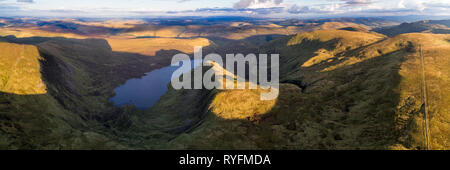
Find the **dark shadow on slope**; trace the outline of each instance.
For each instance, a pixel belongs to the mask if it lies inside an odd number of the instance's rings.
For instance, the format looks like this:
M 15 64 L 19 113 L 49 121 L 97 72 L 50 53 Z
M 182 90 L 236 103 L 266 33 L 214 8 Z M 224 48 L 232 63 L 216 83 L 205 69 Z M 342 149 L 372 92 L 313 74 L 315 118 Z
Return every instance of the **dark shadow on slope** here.
M 260 116 L 249 117 L 247 120 L 239 119 L 230 120 L 221 118 L 207 108 L 203 108 L 205 112 L 195 112 L 198 117 L 197 124 L 192 126 L 181 135 L 174 135 L 175 138 L 170 138 L 170 143 L 167 147 L 190 149 L 384 149 L 400 142 L 398 138 L 401 132 L 396 127 L 397 106 L 399 105 L 399 95 L 395 89 L 399 86 L 400 78 L 398 68 L 407 52 L 401 50 L 396 52 L 377 57 L 349 66 L 334 70 L 321 81 L 331 81 L 336 82 L 328 86 L 324 86 L 319 90 L 306 94 L 297 89 L 283 85 L 280 96 L 271 110 L 266 113 L 259 113 Z M 207 106 L 211 105 L 210 101 L 204 101 L 203 97 L 200 102 Z M 322 82 L 317 82 L 312 86 L 321 86 Z M 181 100 L 194 100 L 189 98 L 177 98 Z M 170 110 L 165 114 L 173 114 Z M 180 126 L 181 130 L 185 130 L 184 126 Z M 215 98 L 211 95 L 210 99 Z
M 105 122 L 106 129 L 113 129 L 107 133 L 121 133 L 121 142 L 133 144 L 139 148 L 152 148 L 156 146 L 168 146 L 164 143 L 185 142 L 185 149 L 205 149 L 209 148 L 236 149 L 351 149 L 383 148 L 395 142 L 396 132 L 392 130 L 398 96 L 393 90 L 398 86 L 399 78 L 396 62 L 391 62 L 390 58 L 397 52 L 383 56 L 373 58 L 351 66 L 346 66 L 333 71 L 330 76 L 325 76 L 308 84 L 322 89 L 309 94 L 286 92 L 282 89 L 282 94 L 270 112 L 244 120 L 239 119 L 235 120 L 223 119 L 210 112 L 209 107 L 217 92 L 200 90 L 193 92 L 179 92 L 175 98 L 167 97 L 167 103 L 162 103 L 163 107 L 144 112 L 137 111 L 132 108 L 123 107 L 122 110 L 110 109 L 115 107 L 102 106 L 107 99 L 104 94 L 109 94 L 118 82 L 107 82 L 119 78 L 123 81 L 133 76 L 145 73 L 137 70 L 142 66 L 134 68 L 126 67 L 127 62 L 110 67 L 92 63 L 93 58 L 77 58 L 96 56 L 91 54 L 75 56 L 68 55 L 64 58 L 55 55 L 50 51 L 40 48 L 41 54 L 48 60 L 44 62 L 44 76 L 50 85 L 49 93 L 56 96 L 60 93 L 69 97 L 57 97 L 61 103 L 65 103 L 64 108 L 74 108 L 76 114 L 86 114 L 81 118 Z M 75 76 L 74 71 L 81 68 L 85 66 L 84 73 L 96 78 L 83 90 L 76 90 L 78 81 L 69 80 Z M 208 137 L 207 131 L 212 125 L 216 123 L 222 132 L 219 136 Z M 119 56 L 128 55 L 138 58 L 137 54 L 111 53 L 107 56 Z M 233 143 L 242 139 L 256 142 L 247 144 L 243 143 L 234 145 Z M 328 87 L 320 84 L 329 80 L 336 82 Z M 83 98 L 87 93 L 100 98 Z M 137 118 L 142 118 L 142 124 L 131 121 Z M 108 58 L 101 58 L 109 62 L 103 64 L 116 64 Z M 284 65 L 290 62 L 281 62 L 281 68 L 291 68 Z M 328 48 L 334 47 L 335 41 L 331 41 Z M 136 60 L 134 64 L 138 64 L 144 60 Z M 304 53 L 305 58 L 313 53 Z M 82 81 L 85 77 L 74 77 Z M 46 45 L 51 45 L 59 41 L 54 41 Z M 179 101 L 174 105 L 171 100 Z M 147 69 L 152 67 L 141 65 Z M 242 133 L 241 128 L 247 129 Z M 169 61 L 163 59 L 161 63 Z M 187 140 L 190 134 L 192 139 Z M 286 79 L 293 81 L 297 79 Z M 72 97 L 77 94 L 81 96 Z M 35 138 L 31 137 L 26 140 Z

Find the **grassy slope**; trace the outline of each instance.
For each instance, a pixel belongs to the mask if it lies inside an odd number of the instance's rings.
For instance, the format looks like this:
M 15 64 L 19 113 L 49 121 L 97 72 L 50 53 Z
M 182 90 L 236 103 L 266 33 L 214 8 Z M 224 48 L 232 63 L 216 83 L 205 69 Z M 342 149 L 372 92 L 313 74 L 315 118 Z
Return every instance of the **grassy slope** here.
M 209 40 L 204 38 L 187 39 L 165 38 L 138 38 L 134 39 L 112 38 L 106 39 L 114 51 L 123 52 L 138 53 L 144 55 L 154 56 L 158 51 L 163 50 L 176 50 L 180 51 L 184 53 L 193 53 L 194 46 L 209 46 Z
M 249 105 L 248 96 L 252 95 L 251 91 L 240 91 L 211 92 L 214 96 L 208 104 L 207 111 L 196 113 L 200 115 L 207 115 L 201 124 L 172 140 L 166 147 L 171 148 L 198 149 L 362 149 L 424 149 L 424 143 L 421 106 L 420 80 L 417 49 L 419 42 L 423 45 L 426 57 L 425 63 L 430 66 L 426 68 L 431 117 L 430 125 L 433 149 L 449 149 L 448 114 L 448 69 L 442 66 L 448 64 L 448 36 L 428 34 L 409 34 L 388 38 L 374 34 L 343 31 L 318 31 L 312 33 L 300 34 L 294 37 L 278 40 L 262 48 L 262 52 L 279 52 L 281 56 L 281 79 L 288 84 L 281 84 L 281 93 L 274 106 L 268 105 L 262 116 L 228 119 L 221 117 L 220 110 L 245 115 L 252 115 L 261 105 Z M 325 50 L 328 55 L 327 59 L 313 64 L 303 65 Z M 174 96 L 185 91 L 170 91 L 160 103 L 170 103 Z M 169 115 L 177 113 L 168 108 L 164 113 Z
M 60 38 L 40 38 L 18 39 L 12 40 L 10 38 L 6 40 L 17 42 L 26 42 L 36 45 L 27 45 L 7 43 L 4 52 L 16 52 L 15 47 L 28 47 L 35 50 L 33 54 L 24 56 L 24 61 L 34 64 L 35 71 L 43 74 L 32 74 L 36 76 L 22 75 L 17 77 L 35 78 L 46 84 L 46 90 L 41 94 L 20 95 L 8 93 L 1 93 L 0 100 L 0 132 L 1 138 L 0 147 L 12 149 L 16 148 L 25 149 L 100 149 L 125 148 L 128 144 L 117 144 L 114 133 L 129 128 L 134 115 L 139 113 L 134 107 L 115 108 L 107 99 L 114 95 L 113 89 L 132 77 L 140 77 L 146 72 L 169 64 L 171 55 L 178 53 L 177 51 L 159 51 L 157 56 L 146 56 L 128 53 L 113 52 L 106 40 L 90 39 L 81 40 Z M 28 70 L 30 65 L 19 63 L 17 73 L 27 73 L 20 70 Z M 1 69 L 7 73 L 14 71 L 9 67 Z M 19 56 L 13 55 L 12 58 Z
M 39 36 L 40 37 L 60 37 L 73 38 L 77 38 L 81 39 L 88 38 L 85 36 L 79 35 L 72 33 L 63 33 L 51 32 L 37 29 L 33 28 L 3 28 L 1 29 L 0 30 L 0 36 L 8 36 L 13 35 L 20 38 L 33 37 Z
M 50 41 L 39 44 L 43 53 L 47 54 L 45 58 L 53 58 L 57 65 L 55 66 L 50 63 L 46 65 L 50 74 L 48 77 L 53 77 L 52 73 L 56 70 L 63 70 L 64 75 L 55 75 L 53 85 L 49 89 L 50 93 L 60 100 L 66 108 L 79 115 L 87 121 L 92 123 L 91 127 L 116 140 L 122 140 L 122 136 L 127 134 L 130 128 L 133 128 L 135 121 L 141 112 L 133 107 L 126 107 L 116 108 L 107 100 L 113 96 L 113 89 L 133 77 L 140 77 L 146 72 L 169 64 L 171 55 L 172 56 L 180 51 L 159 51 L 157 56 L 145 56 L 129 53 L 122 53 L 112 52 L 106 40 L 67 40 L 54 42 Z M 130 141 L 125 141 L 123 145 L 131 145 L 137 138 L 131 138 Z
M 41 58 L 36 47 L 28 45 L 13 44 L 9 43 L 0 42 L 0 49 L 2 49 L 0 60 L 0 91 L 2 92 L 18 94 L 42 94 L 46 93 L 46 89 L 45 84 L 41 81 L 40 65 L 39 60 L 43 58 Z
M 1 69 L 5 73 L 9 73 L 6 85 L 1 89 L 0 96 L 0 148 L 5 149 L 93 149 L 122 148 L 119 144 L 113 142 L 105 136 L 90 130 L 88 124 L 77 115 L 63 107 L 51 94 L 47 93 L 46 87 L 51 88 L 50 82 L 41 75 L 41 67 L 39 62 L 46 59 L 41 57 L 36 47 L 31 45 L 16 44 L 10 43 L 0 43 L 3 52 L 2 57 L 4 66 L 9 66 Z M 10 67 L 11 63 L 18 63 L 13 66 Z M 44 81 L 49 86 L 43 85 Z M 19 87 L 17 88 L 8 88 L 10 87 Z
M 410 40 L 415 44 L 420 44 L 423 49 L 425 72 L 425 76 L 428 100 L 429 119 L 431 149 L 448 149 L 450 145 L 449 141 L 450 137 L 449 110 L 450 105 L 449 101 L 449 76 L 450 70 L 447 66 L 450 64 L 450 60 L 448 57 L 450 53 L 450 36 L 446 35 L 426 34 L 409 34 L 396 37 Z M 401 95 L 400 100 L 402 104 L 400 108 L 401 111 L 397 118 L 400 121 L 410 120 L 412 124 L 401 126 L 407 131 L 400 139 L 407 143 L 411 143 L 411 147 L 424 145 L 423 132 L 423 115 L 417 115 L 411 114 L 418 111 L 423 102 L 421 102 L 421 89 L 416 87 L 421 83 L 420 60 L 417 54 L 404 62 L 401 69 L 400 74 L 403 78 L 399 86 L 399 91 Z M 404 113 L 408 105 L 415 105 L 415 110 L 410 111 L 409 115 Z

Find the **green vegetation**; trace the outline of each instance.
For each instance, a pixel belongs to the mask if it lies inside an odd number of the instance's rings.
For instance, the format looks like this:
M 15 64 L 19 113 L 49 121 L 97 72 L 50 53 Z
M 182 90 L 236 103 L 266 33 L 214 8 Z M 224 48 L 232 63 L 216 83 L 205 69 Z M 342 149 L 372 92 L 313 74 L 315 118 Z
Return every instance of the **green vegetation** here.
M 141 76 L 152 69 L 169 64 L 169 58 L 163 56 L 171 56 L 177 52 L 163 51 L 159 52 L 159 58 L 128 53 L 119 53 L 113 52 L 105 40 L 88 39 L 80 40 L 57 38 L 39 41 L 30 40 L 26 42 L 37 42 L 35 46 L 9 43 L 2 43 L 2 48 L 6 49 L 2 58 L 3 62 L 2 75 L 7 75 L 8 80 L 15 78 L 22 81 L 19 85 L 23 90 L 17 88 L 13 91 L 6 87 L 16 87 L 9 80 L 0 97 L 0 133 L 2 137 L 0 148 L 35 149 L 102 149 L 125 148 L 124 146 L 115 142 L 109 135 L 114 133 L 109 127 L 114 126 L 119 128 L 126 125 L 129 117 L 124 118 L 116 115 L 127 114 L 127 108 L 115 108 L 107 99 L 113 95 L 113 88 L 123 83 L 129 78 Z M 45 86 L 32 89 L 37 84 L 34 82 L 45 82 Z M 16 67 L 10 67 L 11 63 L 18 63 Z M 18 57 L 23 52 L 23 57 L 19 57 L 19 62 L 15 62 Z M 23 40 L 17 39 L 18 43 Z M 29 79 L 23 82 L 24 78 Z
M 370 33 L 357 33 L 345 31 L 318 31 L 311 33 L 300 34 L 294 37 L 274 41 L 261 49 L 264 52 L 281 52 L 281 77 L 284 82 L 294 84 L 282 84 L 280 96 L 272 107 L 261 115 L 252 116 L 256 109 L 265 108 L 260 106 L 245 105 L 251 92 L 225 92 L 227 97 L 221 97 L 220 92 L 215 92 L 207 111 L 197 114 L 206 116 L 196 128 L 178 136 L 168 144 L 168 148 L 187 149 L 424 149 L 423 116 L 419 77 L 418 70 L 418 43 L 422 44 L 426 57 L 426 65 L 440 66 L 448 63 L 448 43 L 445 36 L 428 34 L 409 34 L 387 39 Z M 448 113 L 448 104 L 441 104 L 447 100 L 443 96 L 448 96 L 447 85 L 448 69 L 443 67 L 427 67 L 427 77 L 432 103 L 429 109 L 433 110 L 431 118 L 432 149 L 448 149 L 448 139 L 450 135 L 446 129 L 445 117 Z M 304 63 L 315 57 L 317 51 L 328 50 L 330 61 L 319 62 L 304 68 Z M 234 113 L 239 114 L 233 119 L 223 118 L 222 113 Z M 165 98 L 159 102 L 171 102 Z M 439 73 L 440 77 L 431 76 L 435 73 Z M 176 113 L 169 110 L 165 114 Z
M 170 50 L 156 50 L 154 56 L 114 51 L 105 39 L 40 38 L 4 38 L 0 45 L 3 50 L 0 67 L 0 149 L 425 149 L 424 139 L 421 65 L 419 55 L 419 46 L 423 50 L 430 119 L 431 149 L 448 149 L 450 136 L 449 113 L 450 100 L 449 75 L 450 36 L 445 35 L 418 33 L 388 37 L 351 24 L 327 23 L 320 26 L 342 30 L 322 30 L 289 36 L 259 35 L 239 40 L 216 37 L 206 37 L 210 43 L 204 52 L 233 53 L 237 50 L 241 52 L 280 53 L 280 97 L 273 101 L 259 101 L 259 90 L 174 90 L 169 85 L 169 91 L 149 110 L 140 110 L 132 106 L 115 107 L 107 100 L 114 95 L 113 88 L 134 77 L 140 77 L 146 72 L 169 64 L 171 57 L 180 51 Z M 270 25 L 266 30 L 279 30 L 280 26 Z M 15 62 L 17 58 L 21 59 L 14 68 Z M 35 86 L 44 81 L 45 86 Z M 22 85 L 16 85 L 20 82 L 27 82 Z M 262 40 L 267 43 L 258 43 Z

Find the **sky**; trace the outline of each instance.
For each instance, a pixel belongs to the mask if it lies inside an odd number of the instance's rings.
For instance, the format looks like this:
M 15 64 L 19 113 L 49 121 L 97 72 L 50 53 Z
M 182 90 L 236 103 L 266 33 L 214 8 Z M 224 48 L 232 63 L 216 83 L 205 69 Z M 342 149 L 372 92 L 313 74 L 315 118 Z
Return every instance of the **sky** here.
M 163 16 L 239 16 L 262 17 L 304 17 L 349 16 L 391 16 L 414 15 L 450 15 L 450 0 L 0 0 L 0 17 L 17 16 L 44 17 L 140 17 Z

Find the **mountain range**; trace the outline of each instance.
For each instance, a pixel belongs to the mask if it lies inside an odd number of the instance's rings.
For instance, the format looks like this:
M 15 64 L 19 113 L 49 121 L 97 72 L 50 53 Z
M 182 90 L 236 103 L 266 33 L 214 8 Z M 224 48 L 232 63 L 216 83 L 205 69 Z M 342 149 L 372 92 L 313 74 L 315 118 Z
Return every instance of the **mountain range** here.
M 296 149 L 393 149 L 420 150 L 429 147 L 433 149 L 450 149 L 450 96 L 450 68 L 450 49 L 449 20 L 433 20 L 408 23 L 399 23 L 376 19 L 351 19 L 263 21 L 259 20 L 219 21 L 203 24 L 199 21 L 179 20 L 170 23 L 151 20 L 98 21 L 29 19 L 25 18 L 0 18 L 0 36 L 0 149 Z M 116 106 L 108 99 L 115 95 L 114 88 L 125 83 L 129 79 L 142 77 L 148 72 L 170 65 L 171 57 L 180 52 L 192 54 L 194 46 L 204 46 L 204 53 L 211 52 L 222 54 L 235 53 L 280 54 L 280 94 L 277 100 L 266 101 L 258 100 L 262 89 L 226 90 L 217 89 L 177 90 L 168 85 L 169 89 L 154 106 L 148 109 L 139 109 L 132 105 Z M 429 134 L 429 144 L 424 134 Z

